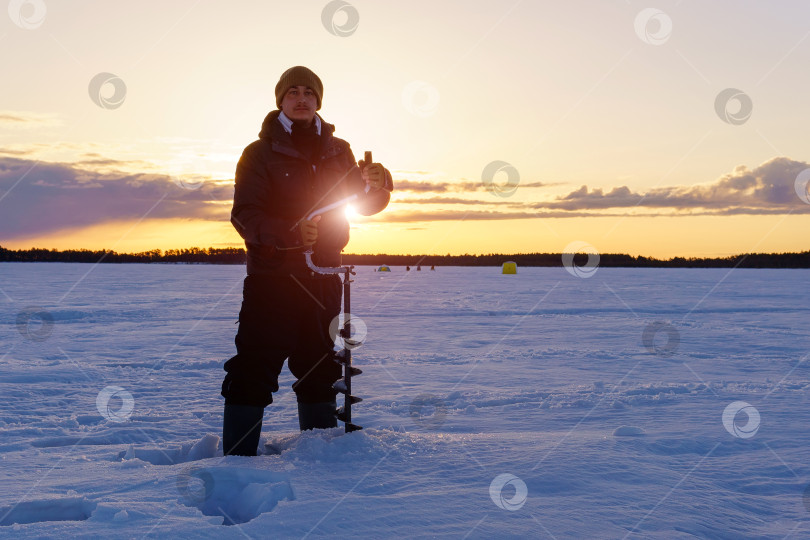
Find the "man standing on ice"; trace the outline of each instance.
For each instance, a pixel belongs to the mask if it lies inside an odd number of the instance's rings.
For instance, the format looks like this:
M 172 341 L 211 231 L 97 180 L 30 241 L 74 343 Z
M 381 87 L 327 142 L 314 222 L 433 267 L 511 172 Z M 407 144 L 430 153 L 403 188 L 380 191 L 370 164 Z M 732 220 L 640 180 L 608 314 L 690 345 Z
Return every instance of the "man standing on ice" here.
M 339 276 L 315 274 L 306 266 L 304 251 L 311 247 L 316 266 L 340 266 L 341 252 L 349 241 L 349 226 L 343 205 L 307 221 L 307 216 L 315 210 L 354 194 L 359 196 L 352 204 L 357 213 L 370 216 L 386 208 L 393 185 L 390 172 L 378 163 L 356 162 L 348 142 L 332 136 L 334 129 L 315 112 L 321 108 L 324 87 L 319 77 L 306 67 L 297 66 L 284 71 L 275 87 L 276 109 L 265 117 L 258 139 L 246 147 L 237 165 L 231 222 L 246 242 L 247 270 L 236 338 L 237 354 L 224 364 L 226 373 L 221 392 L 225 399 L 223 431 L 223 454 L 256 456 L 264 410 L 272 401 L 272 393 L 278 391 L 278 377 L 285 360 L 297 381 L 292 385 L 297 397 L 300 430 L 336 427 L 336 393 L 331 384 L 341 377 L 340 365 L 333 360 L 335 352 L 329 325 L 340 312 L 342 290 Z

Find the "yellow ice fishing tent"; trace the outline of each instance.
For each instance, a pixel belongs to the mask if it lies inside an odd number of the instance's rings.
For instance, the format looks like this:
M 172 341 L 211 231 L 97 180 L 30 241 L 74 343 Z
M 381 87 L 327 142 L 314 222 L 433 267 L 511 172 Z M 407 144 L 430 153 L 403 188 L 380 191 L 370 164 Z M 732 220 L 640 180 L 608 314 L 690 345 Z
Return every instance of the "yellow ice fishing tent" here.
M 508 261 L 503 263 L 502 272 L 504 274 L 516 274 L 517 272 L 517 267 L 516 263 L 511 261 Z
M 388 266 L 383 264 L 378 269 L 379 272 L 389 272 L 391 271 L 389 267 Z

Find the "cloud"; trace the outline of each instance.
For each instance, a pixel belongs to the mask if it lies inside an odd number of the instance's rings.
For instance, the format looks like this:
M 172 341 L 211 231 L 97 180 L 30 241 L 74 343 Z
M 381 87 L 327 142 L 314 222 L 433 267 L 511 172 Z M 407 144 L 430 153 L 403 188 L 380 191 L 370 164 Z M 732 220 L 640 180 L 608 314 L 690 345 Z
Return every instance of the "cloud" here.
M 800 172 L 808 168 L 810 164 L 783 157 L 776 157 L 751 170 L 741 165 L 732 172 L 707 185 L 654 188 L 645 193 L 634 193 L 626 186 L 616 187 L 606 193 L 599 189 L 588 190 L 586 185 L 554 201 L 531 204 L 534 209 L 572 210 L 594 210 L 624 208 L 646 208 L 659 209 L 666 208 L 678 211 L 699 210 L 701 214 L 721 215 L 742 214 L 768 214 L 793 212 L 800 213 L 810 213 L 810 206 L 800 200 L 795 191 L 795 181 Z
M 455 220 L 503 220 L 537 218 L 610 217 L 623 216 L 708 216 L 795 214 L 809 214 L 810 207 L 797 196 L 795 186 L 797 175 L 810 167 L 808 163 L 778 156 L 751 170 L 742 165 L 710 184 L 653 188 L 646 192 L 634 192 L 625 185 L 606 190 L 584 186 L 550 201 L 530 202 L 513 202 L 506 199 L 498 202 L 445 197 L 397 199 L 395 202 L 415 205 L 438 204 L 477 206 L 489 204 L 495 205 L 491 211 L 472 210 L 424 211 L 403 210 L 370 217 L 369 221 L 415 222 Z
M 0 148 L 0 155 L 11 155 L 18 156 L 29 155 L 34 152 L 31 150 L 15 149 L 7 148 Z
M 396 198 L 388 211 L 359 221 L 410 223 L 456 220 L 499 220 L 628 216 L 658 216 L 808 214 L 810 209 L 795 193 L 795 179 L 810 164 L 779 156 L 750 170 L 743 165 L 709 184 L 652 188 L 645 192 L 635 192 L 625 185 L 602 191 L 585 186 L 548 201 L 486 200 L 440 195 L 446 193 L 486 191 L 485 187 L 477 183 L 397 181 L 395 193 L 440 194 L 424 198 L 414 197 Z M 206 182 L 197 190 L 182 189 L 168 175 L 120 172 L 114 166 L 133 163 L 107 159 L 99 154 L 85 154 L 81 163 L 51 163 L 0 156 L 0 240 L 49 234 L 62 230 L 119 221 L 133 221 L 144 218 L 228 221 L 233 192 L 233 183 Z M 539 182 L 518 187 L 546 187 Z M 447 205 L 449 210 L 436 209 L 439 204 Z
M 24 111 L 0 111 L 0 128 L 26 128 L 52 126 L 61 125 L 58 117 L 52 114 L 47 114 Z
M 107 222 L 139 220 L 146 215 L 151 218 L 177 218 L 228 221 L 231 205 L 223 203 L 231 201 L 233 196 L 232 184 L 203 183 L 196 191 L 180 188 L 168 175 L 150 174 L 134 174 L 91 171 L 68 163 L 48 163 L 0 156 L 0 240 L 55 232 L 64 229 L 96 225 Z
M 810 213 L 810 207 L 797 196 L 795 190 L 796 177 L 804 170 L 810 167 L 808 163 L 778 156 L 752 169 L 743 165 L 709 184 L 689 186 L 673 186 L 653 188 L 645 192 L 635 192 L 625 185 L 605 190 L 598 188 L 590 189 L 585 185 L 567 194 L 551 200 L 523 203 L 508 201 L 492 201 L 447 197 L 413 198 L 395 198 L 396 203 L 419 205 L 424 204 L 472 205 L 500 204 L 499 208 L 522 206 L 524 211 L 562 211 L 571 213 L 555 214 L 561 217 L 581 217 L 580 212 L 590 212 L 594 215 L 606 215 L 604 211 L 613 210 L 633 210 L 634 215 L 747 215 L 795 213 Z M 396 192 L 409 192 L 419 194 L 469 193 L 487 191 L 487 186 L 480 182 L 417 181 L 405 179 L 395 181 Z M 415 220 L 433 220 L 434 212 L 404 212 Z M 534 182 L 519 184 L 518 191 L 528 187 L 545 187 L 559 184 Z M 476 218 L 476 213 L 468 213 L 467 219 L 494 219 L 488 211 Z M 506 219 L 515 219 L 523 213 L 492 212 Z M 389 220 L 390 216 L 374 217 L 375 221 Z M 446 219 L 442 216 L 452 214 L 439 213 L 435 219 Z M 538 213 L 534 217 L 546 217 L 550 214 Z
M 499 206 L 504 204 L 511 205 L 523 206 L 523 203 L 505 203 L 501 201 L 495 201 L 494 198 L 490 200 L 471 199 L 467 199 L 455 197 L 445 197 L 435 196 L 437 197 L 419 198 L 397 198 L 395 203 L 404 204 L 435 204 L 458 205 L 489 205 L 498 204 Z
M 363 221 L 407 223 L 418 222 L 445 221 L 483 221 L 550 218 L 591 217 L 595 215 L 589 212 L 574 212 L 558 211 L 554 212 L 518 211 L 446 210 L 448 211 L 388 211 L 369 217 L 363 217 Z M 623 214 L 609 214 L 617 217 Z
M 25 118 L 16 114 L 9 113 L 5 112 L 0 112 L 0 123 L 5 124 L 14 124 L 25 123 Z
M 456 182 L 435 182 L 417 181 L 405 179 L 395 179 L 394 184 L 397 191 L 424 193 L 470 192 L 484 192 L 489 191 L 488 187 L 482 182 L 472 182 L 468 181 Z M 519 188 L 537 188 L 558 185 L 540 182 L 528 182 L 524 183 L 520 183 Z
M 104 157 L 97 154 L 83 154 L 88 159 L 82 159 L 71 163 L 72 167 L 85 168 L 95 170 L 107 170 L 111 169 L 116 171 L 131 170 L 154 168 L 154 165 L 144 161 L 136 160 L 121 160 Z

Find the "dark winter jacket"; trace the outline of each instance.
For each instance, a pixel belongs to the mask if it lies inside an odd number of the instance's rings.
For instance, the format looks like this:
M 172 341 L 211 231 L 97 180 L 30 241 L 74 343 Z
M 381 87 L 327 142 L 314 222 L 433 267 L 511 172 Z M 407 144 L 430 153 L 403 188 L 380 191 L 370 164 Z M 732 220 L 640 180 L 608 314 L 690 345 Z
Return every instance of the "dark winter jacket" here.
M 247 249 L 247 274 L 309 275 L 304 259 L 299 223 L 313 211 L 355 193 L 361 196 L 350 204 L 361 215 L 372 215 L 383 210 L 389 202 L 390 192 L 381 189 L 365 192 L 366 185 L 348 143 L 333 136 L 334 126 L 322 121 L 319 151 L 311 163 L 296 149 L 291 137 L 278 120 L 279 110 L 267 114 L 258 139 L 245 148 L 236 168 L 234 202 L 230 220 L 245 241 Z M 313 247 L 313 262 L 320 266 L 340 266 L 340 252 L 349 242 L 349 224 L 345 215 L 345 205 L 322 215 L 318 227 L 318 238 Z M 385 170 L 387 187 L 393 188 L 390 172 Z

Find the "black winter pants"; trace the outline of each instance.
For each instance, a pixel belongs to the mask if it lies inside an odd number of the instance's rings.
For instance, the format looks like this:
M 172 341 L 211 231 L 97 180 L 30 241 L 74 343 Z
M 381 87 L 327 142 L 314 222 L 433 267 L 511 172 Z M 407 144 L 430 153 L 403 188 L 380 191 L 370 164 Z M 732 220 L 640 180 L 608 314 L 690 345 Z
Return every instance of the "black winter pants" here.
M 342 286 L 338 275 L 314 277 L 248 275 L 244 281 L 243 300 L 239 316 L 239 328 L 235 339 L 237 354 L 224 364 L 226 373 L 221 392 L 227 403 L 265 407 L 272 402 L 272 393 L 278 391 L 278 377 L 285 360 L 289 358 L 288 367 L 297 380 L 292 386 L 299 402 L 312 403 L 332 401 L 337 396 L 331 385 L 341 376 L 341 367 L 334 360 L 334 344 L 329 332 L 330 323 L 339 314 L 342 297 Z

